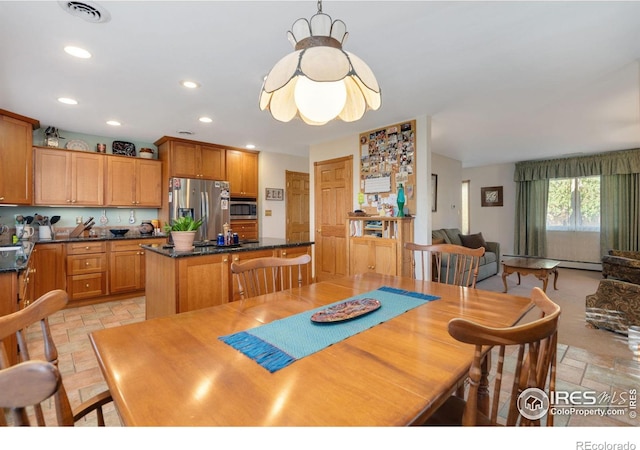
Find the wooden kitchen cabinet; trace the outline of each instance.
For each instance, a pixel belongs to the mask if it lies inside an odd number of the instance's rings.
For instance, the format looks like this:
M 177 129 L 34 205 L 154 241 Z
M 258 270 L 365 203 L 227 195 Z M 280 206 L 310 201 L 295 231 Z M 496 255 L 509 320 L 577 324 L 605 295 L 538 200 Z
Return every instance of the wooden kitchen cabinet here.
M 145 289 L 145 250 L 140 246 L 145 245 L 153 245 L 159 241 L 156 239 L 137 239 L 114 242 L 109 242 L 109 294 L 140 291 Z
M 0 110 L 0 205 L 8 204 L 31 205 L 33 197 L 33 168 L 32 147 L 33 131 L 41 126 L 37 120 L 15 114 L 4 110 Z
M 4 272 L 0 274 L 0 317 L 18 311 L 18 277 L 17 272 Z M 14 365 L 17 361 L 17 341 L 14 333 L 3 341 L 8 354 L 8 365 Z
M 239 238 L 240 242 L 253 241 L 258 239 L 258 220 L 231 220 L 230 223 L 231 229 L 233 233 L 237 233 Z
M 120 156 L 107 156 L 107 185 L 105 193 L 105 206 L 148 207 L 159 208 L 162 203 L 162 161 L 150 160 Z
M 104 206 L 104 155 L 80 151 L 45 148 L 36 147 L 34 151 L 35 155 L 35 205 L 78 206 Z
M 258 153 L 238 150 L 227 149 L 226 154 L 226 168 L 227 180 L 230 184 L 230 193 L 231 197 L 235 197 L 258 198 Z
M 154 143 L 159 148 L 159 158 L 166 166 L 166 171 L 167 177 L 199 178 L 213 180 L 226 180 L 225 149 L 214 144 L 169 137 L 165 136 Z
M 413 217 L 349 217 L 347 223 L 349 275 L 371 272 L 388 275 L 401 276 L 411 276 L 410 254 L 404 247 L 404 243 L 413 241 Z
M 107 266 L 106 241 L 88 242 L 68 243 L 66 248 L 67 254 L 66 260 L 67 278 L 67 290 L 70 301 L 102 296 L 107 295 Z
M 36 299 L 48 292 L 55 289 L 66 289 L 65 244 L 59 243 L 37 243 L 31 253 L 30 259 L 34 260 L 31 272 L 29 276 L 33 291 L 32 301 Z
M 148 282 L 146 288 L 146 319 L 166 316 L 222 304 L 229 302 L 229 289 L 230 259 L 229 254 L 216 254 L 196 257 L 170 258 L 147 250 L 146 255 L 146 278 Z

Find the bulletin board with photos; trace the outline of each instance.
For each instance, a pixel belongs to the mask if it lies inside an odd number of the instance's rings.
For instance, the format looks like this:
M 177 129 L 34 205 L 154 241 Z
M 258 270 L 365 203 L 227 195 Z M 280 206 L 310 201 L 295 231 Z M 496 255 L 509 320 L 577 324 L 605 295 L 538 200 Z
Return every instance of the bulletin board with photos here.
M 360 134 L 360 195 L 358 200 L 361 205 L 361 209 L 370 214 L 377 214 L 380 207 L 388 210 L 392 206 L 397 207 L 397 195 L 399 184 L 403 186 L 406 199 L 405 207 L 411 215 L 415 214 L 416 207 L 415 186 L 416 175 L 415 171 L 416 165 L 416 121 L 408 121 Z

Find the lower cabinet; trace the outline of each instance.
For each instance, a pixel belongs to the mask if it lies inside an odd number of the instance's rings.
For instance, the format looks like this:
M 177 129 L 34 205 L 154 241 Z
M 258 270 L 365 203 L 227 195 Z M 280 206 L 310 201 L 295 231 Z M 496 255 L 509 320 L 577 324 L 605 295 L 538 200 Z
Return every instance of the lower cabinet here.
M 166 316 L 222 304 L 229 301 L 229 270 L 230 261 L 229 254 L 217 254 L 194 257 L 172 258 L 151 252 L 146 252 L 146 274 L 147 284 L 145 293 L 146 297 L 146 319 Z
M 233 278 L 230 268 L 232 262 L 239 262 L 256 258 L 277 256 L 284 257 L 293 257 L 303 254 L 311 254 L 311 246 L 295 246 L 277 249 L 263 249 L 259 250 L 176 258 L 172 258 L 150 251 L 146 252 L 146 319 L 171 315 L 222 304 L 239 299 L 237 283 Z M 309 263 L 308 271 L 305 271 L 303 277 L 306 283 L 311 283 L 311 268 Z
M 239 239 L 241 242 L 245 241 L 258 240 L 258 220 L 231 220 L 230 226 L 233 232 L 238 234 Z
M 18 310 L 18 279 L 17 272 L 4 272 L 0 274 L 0 316 L 6 315 L 14 312 Z M 7 351 L 8 365 L 14 365 L 17 361 L 17 341 L 14 333 L 3 341 L 3 343 Z M 0 347 L 0 353 L 2 350 Z
M 368 239 L 362 238 L 351 240 L 350 255 L 350 265 L 352 273 L 365 273 L 369 272 L 390 275 L 398 275 L 397 271 L 396 254 L 396 243 L 390 240 L 385 240 L 374 238 Z
M 109 242 L 109 294 L 115 294 L 139 291 L 145 289 L 145 250 L 140 246 L 154 244 L 158 240 L 150 239 L 141 239 L 139 240 L 129 240 L 114 242 Z
M 107 294 L 107 265 L 106 242 L 105 241 L 93 242 L 71 243 L 67 244 L 67 256 L 66 260 L 67 272 L 67 291 L 70 300 L 75 300 L 103 296 Z
M 30 259 L 34 260 L 29 276 L 29 283 L 31 284 L 32 294 L 31 300 L 35 300 L 49 291 L 56 289 L 66 289 L 65 250 L 65 244 L 61 243 L 37 243 L 31 253 Z

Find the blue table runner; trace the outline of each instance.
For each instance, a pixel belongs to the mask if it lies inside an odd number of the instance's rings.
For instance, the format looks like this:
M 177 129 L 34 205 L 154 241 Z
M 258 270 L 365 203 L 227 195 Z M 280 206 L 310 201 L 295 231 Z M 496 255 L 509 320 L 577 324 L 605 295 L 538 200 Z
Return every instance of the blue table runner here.
M 219 337 L 219 339 L 246 355 L 272 373 L 289 365 L 295 361 L 386 321 L 425 303 L 440 298 L 435 296 L 383 286 L 378 289 L 311 310 L 307 311 L 248 330 Z M 311 321 L 311 316 L 317 312 L 349 300 L 373 298 L 381 302 L 381 308 L 360 317 L 342 322 L 325 324 Z

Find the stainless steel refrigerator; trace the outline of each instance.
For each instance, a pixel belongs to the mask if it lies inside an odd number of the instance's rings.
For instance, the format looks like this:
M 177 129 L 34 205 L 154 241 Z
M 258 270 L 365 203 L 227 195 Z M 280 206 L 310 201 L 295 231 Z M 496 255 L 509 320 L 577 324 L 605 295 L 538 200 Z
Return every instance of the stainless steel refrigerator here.
M 230 224 L 229 207 L 229 183 L 225 181 L 218 181 L 184 178 L 171 178 L 169 186 L 169 214 L 170 220 L 184 216 L 192 216 L 195 220 L 202 219 L 203 223 L 196 234 L 195 243 L 216 242 L 217 234 L 223 232 L 223 224 Z

